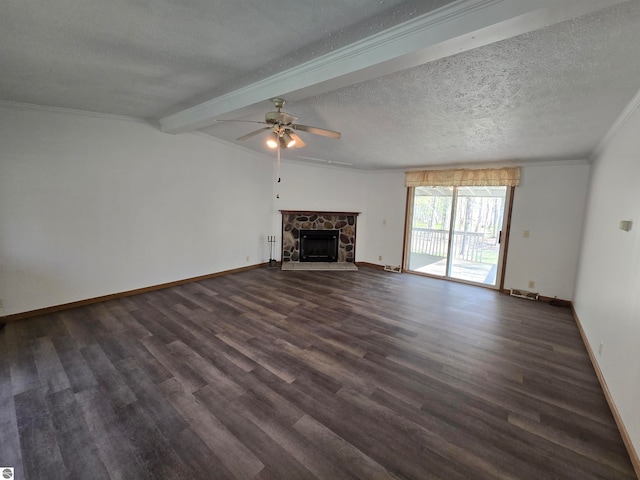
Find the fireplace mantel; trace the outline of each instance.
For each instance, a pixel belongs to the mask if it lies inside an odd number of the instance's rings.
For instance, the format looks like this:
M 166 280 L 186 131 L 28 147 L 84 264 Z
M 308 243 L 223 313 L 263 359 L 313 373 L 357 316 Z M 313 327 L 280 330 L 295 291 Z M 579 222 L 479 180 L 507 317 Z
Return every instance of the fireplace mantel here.
M 337 262 L 355 262 L 356 233 L 357 218 L 360 212 L 346 212 L 299 210 L 280 210 L 282 217 L 282 262 L 300 262 L 300 230 L 335 230 L 339 231 L 338 254 Z
M 287 214 L 306 215 L 330 215 L 349 216 L 349 215 L 353 216 L 357 216 L 362 212 L 346 212 L 324 211 L 297 210 L 279 210 L 283 215 Z

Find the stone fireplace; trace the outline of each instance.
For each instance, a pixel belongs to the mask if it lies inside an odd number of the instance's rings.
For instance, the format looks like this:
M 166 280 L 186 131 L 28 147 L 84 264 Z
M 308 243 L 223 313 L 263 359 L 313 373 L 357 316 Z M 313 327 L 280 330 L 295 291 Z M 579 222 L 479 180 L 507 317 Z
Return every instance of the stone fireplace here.
M 334 212 L 281 210 L 282 216 L 282 262 L 355 262 L 356 233 L 357 219 L 359 212 Z

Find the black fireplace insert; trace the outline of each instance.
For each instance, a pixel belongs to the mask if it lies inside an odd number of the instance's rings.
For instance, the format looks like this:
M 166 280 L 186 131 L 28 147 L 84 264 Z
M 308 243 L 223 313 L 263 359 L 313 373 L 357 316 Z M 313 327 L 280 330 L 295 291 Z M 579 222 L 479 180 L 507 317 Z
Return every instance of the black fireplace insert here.
M 338 262 L 338 248 L 339 230 L 300 230 L 300 262 Z

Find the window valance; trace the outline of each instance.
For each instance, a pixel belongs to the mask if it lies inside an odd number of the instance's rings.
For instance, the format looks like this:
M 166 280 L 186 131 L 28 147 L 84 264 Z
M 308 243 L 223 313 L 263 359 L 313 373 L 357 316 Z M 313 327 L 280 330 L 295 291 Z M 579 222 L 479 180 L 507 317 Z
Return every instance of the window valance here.
M 405 187 L 432 186 L 518 186 L 520 181 L 520 167 L 507 167 L 503 168 L 477 169 L 454 169 L 434 170 L 412 171 L 406 172 L 405 183 Z

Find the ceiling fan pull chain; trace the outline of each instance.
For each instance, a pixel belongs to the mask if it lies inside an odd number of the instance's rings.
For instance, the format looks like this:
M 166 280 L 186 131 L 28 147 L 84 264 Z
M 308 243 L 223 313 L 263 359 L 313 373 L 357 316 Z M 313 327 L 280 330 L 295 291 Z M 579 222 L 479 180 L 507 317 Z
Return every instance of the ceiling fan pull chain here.
M 279 145 L 278 144 L 277 151 L 277 183 L 280 183 L 280 150 L 281 150 Z M 276 199 L 278 199 L 280 198 L 279 193 L 276 194 Z
M 281 180 L 280 175 L 280 158 L 281 150 L 280 145 L 278 145 L 277 150 L 277 183 L 280 183 Z

